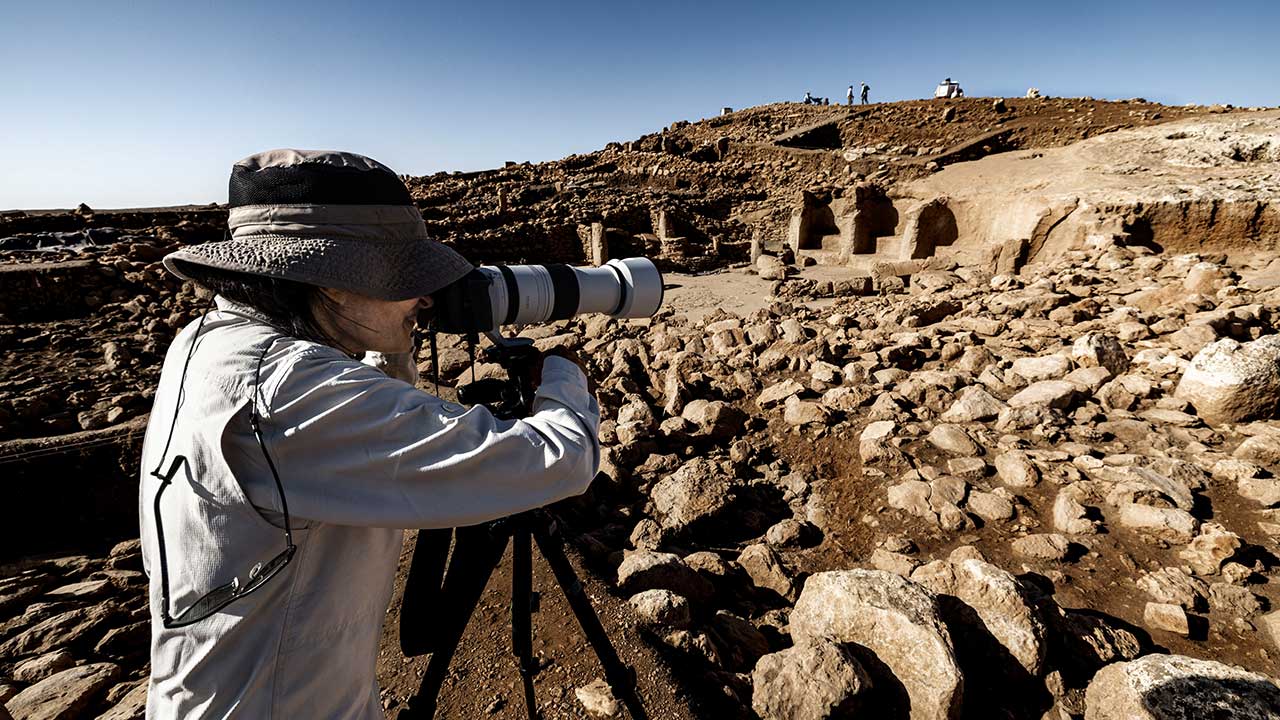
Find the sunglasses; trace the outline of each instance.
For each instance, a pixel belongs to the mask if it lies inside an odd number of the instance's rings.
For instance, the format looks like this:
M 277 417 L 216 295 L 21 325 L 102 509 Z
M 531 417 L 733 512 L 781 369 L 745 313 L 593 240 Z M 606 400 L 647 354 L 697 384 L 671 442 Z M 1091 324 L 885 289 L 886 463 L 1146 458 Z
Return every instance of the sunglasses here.
M 178 411 L 182 404 L 187 371 L 208 312 L 200 320 L 183 366 L 172 420 L 164 450 L 156 467 L 150 474 L 161 482 L 154 499 L 154 515 L 159 561 L 161 592 L 160 614 L 165 628 L 170 629 L 188 626 L 206 619 L 240 598 L 248 595 L 264 585 L 291 561 L 297 550 L 292 537 L 291 521 L 281 480 L 267 448 L 261 427 L 258 405 L 261 368 L 271 344 L 264 348 L 256 366 L 250 422 L 253 432 L 273 477 L 279 495 L 283 518 L 284 550 L 265 563 L 257 563 L 247 570 L 244 581 L 239 576 L 210 591 L 176 614 L 171 614 L 167 556 L 161 511 L 161 499 L 165 490 L 169 487 L 184 465 L 190 467 L 186 456 L 176 455 L 166 472 L 160 472 L 172 441 L 177 421 Z

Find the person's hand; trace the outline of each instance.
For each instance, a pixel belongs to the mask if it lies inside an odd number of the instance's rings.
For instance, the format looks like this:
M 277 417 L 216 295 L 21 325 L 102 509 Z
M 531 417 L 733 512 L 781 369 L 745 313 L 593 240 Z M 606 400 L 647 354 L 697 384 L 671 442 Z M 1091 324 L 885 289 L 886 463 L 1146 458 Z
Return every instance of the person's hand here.
M 548 349 L 541 354 L 544 361 L 547 356 L 554 356 L 563 358 L 577 365 L 582 371 L 587 380 L 588 393 L 595 395 L 596 386 L 595 382 L 584 363 L 576 351 L 570 348 L 560 346 Z M 541 381 L 541 376 L 542 362 L 537 362 L 534 381 L 535 388 Z

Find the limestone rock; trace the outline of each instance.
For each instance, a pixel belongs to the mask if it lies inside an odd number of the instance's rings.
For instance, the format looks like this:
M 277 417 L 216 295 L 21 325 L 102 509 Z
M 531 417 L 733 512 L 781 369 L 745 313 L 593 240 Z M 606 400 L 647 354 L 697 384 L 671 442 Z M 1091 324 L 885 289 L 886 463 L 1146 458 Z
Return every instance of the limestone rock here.
M 1015 373 L 1030 383 L 1041 381 L 1059 379 L 1066 375 L 1072 368 L 1072 361 L 1063 355 L 1046 355 L 1048 356 L 1019 358 L 1013 361 L 1011 369 Z
M 1058 409 L 1068 408 L 1074 401 L 1078 393 L 1076 386 L 1072 383 L 1065 380 L 1044 380 L 1033 383 L 1009 399 L 1008 404 L 1011 408 L 1019 408 L 1033 406 L 1040 406 Z
M 893 421 L 883 420 L 870 423 L 864 429 L 859 438 L 859 453 L 863 463 L 872 463 L 893 458 L 898 455 L 898 451 L 890 443 L 897 426 Z
M 1054 527 L 1062 533 L 1077 535 L 1082 534 L 1092 534 L 1098 532 L 1098 523 L 1088 518 L 1088 509 L 1074 498 L 1068 488 L 1064 488 L 1056 496 L 1053 508 Z
M 1190 632 L 1188 616 L 1183 608 L 1176 604 L 1171 604 L 1148 602 L 1144 608 L 1144 623 L 1148 628 L 1155 629 L 1187 636 Z
M 760 657 L 768 653 L 770 649 L 767 638 L 749 621 L 727 611 L 721 610 L 716 612 L 709 625 L 709 630 L 713 639 L 720 650 L 726 668 L 736 672 L 746 671 L 753 667 Z
M 683 629 L 689 627 L 691 620 L 691 613 L 688 600 L 682 596 L 665 589 L 653 589 L 640 592 L 630 597 L 629 602 L 633 607 L 640 622 L 649 626 L 662 626 Z
M 1183 544 L 1191 542 L 1200 523 L 1187 511 L 1176 508 L 1153 507 L 1149 505 L 1134 503 L 1127 503 L 1119 506 L 1119 525 L 1137 530 L 1174 543 Z
M 1114 376 L 1118 376 L 1127 371 L 1130 365 L 1130 360 L 1121 342 L 1112 335 L 1091 332 L 1077 338 L 1072 347 L 1072 357 L 1080 367 L 1104 367 Z
M 704 601 L 712 596 L 714 588 L 675 554 L 638 550 L 625 553 L 623 561 L 617 570 L 619 587 L 626 593 L 633 594 L 652 589 L 664 589 L 695 600 Z
M 112 708 L 97 718 L 97 720 L 143 720 L 145 716 L 149 683 L 144 679 L 136 684 L 116 702 Z M 113 688 L 112 693 L 117 690 Z
M 911 720 L 955 720 L 961 707 L 962 679 L 950 635 L 940 615 L 937 598 L 926 589 L 899 576 L 882 571 L 857 569 L 818 573 L 807 580 L 790 618 L 790 627 L 797 644 L 824 638 L 837 643 L 854 643 L 874 655 L 876 666 L 887 667 L 894 677 L 881 680 L 873 670 L 870 674 L 880 693 L 872 692 L 867 707 L 873 716 L 898 716 L 909 706 Z M 901 686 L 909 698 L 893 697 L 889 690 Z
M 818 638 L 760 658 L 752 672 L 752 709 L 764 720 L 832 720 L 854 716 L 872 682 L 854 655 L 842 646 L 824 639 Z
M 27 688 L 11 699 L 6 706 L 10 713 L 23 720 L 75 720 L 81 717 L 98 695 L 114 682 L 120 673 L 120 667 L 111 663 L 95 663 L 67 669 L 54 674 Z
M 967 559 L 959 562 L 937 561 L 924 565 L 913 572 L 911 578 L 939 595 L 954 596 L 975 612 L 980 623 L 1031 676 L 1039 675 L 1045 663 L 1045 627 L 1033 605 L 1017 580 L 1007 572 L 983 560 Z M 960 617 L 961 622 L 973 620 Z
M 1190 402 L 1196 409 L 1198 415 L 1210 424 L 1234 423 L 1257 418 L 1272 418 L 1280 407 L 1280 335 L 1271 335 L 1243 344 L 1227 337 L 1205 347 L 1194 357 L 1175 390 L 1175 396 Z
M 718 524 L 728 519 L 734 500 L 735 481 L 720 472 L 716 466 L 704 458 L 695 458 L 682 466 L 674 473 L 656 483 L 650 493 L 659 523 L 668 530 L 675 532 L 694 532 L 705 526 Z
M 1268 427 L 1262 432 L 1246 439 L 1233 453 L 1234 458 L 1251 462 L 1273 469 L 1280 469 L 1280 433 Z
M 1234 720 L 1280 720 L 1280 690 L 1270 678 L 1216 662 L 1177 655 L 1148 655 L 1136 660 L 1108 665 L 1095 675 L 1087 688 L 1085 720 L 1201 720 L 1211 718 L 1230 718 Z
M 1055 533 L 1029 535 L 1012 542 L 1012 550 L 1017 555 L 1034 559 L 1054 561 L 1062 561 L 1068 557 L 1070 542 L 1065 536 Z
M 934 427 L 927 437 L 928 441 L 942 451 L 955 456 L 973 456 L 980 455 L 982 450 L 963 429 L 955 425 L 943 423 Z
M 1233 556 L 1242 544 L 1239 536 L 1217 523 L 1206 523 L 1200 527 L 1200 532 L 1179 555 L 1192 569 L 1198 575 L 1216 575 L 1223 564 Z
M 1204 608 L 1208 588 L 1204 582 L 1187 574 L 1179 568 L 1166 567 L 1144 575 L 1137 580 L 1137 586 L 1157 602 L 1176 604 L 1188 610 L 1195 610 Z
M 758 406 L 762 408 L 767 408 L 786 401 L 790 397 L 803 392 L 804 386 L 795 380 L 787 379 L 766 388 L 759 394 L 756 401 Z
M 736 436 L 740 431 L 744 417 L 742 412 L 722 401 L 709 401 L 702 399 L 694 399 L 685 405 L 680 416 L 689 421 L 696 427 L 695 434 L 722 440 Z
M 575 689 L 575 696 L 582 705 L 587 715 L 594 720 L 622 717 L 622 707 L 606 681 L 598 678 L 587 685 Z
M 794 597 L 795 587 L 790 575 L 776 551 L 767 544 L 758 543 L 746 547 L 740 554 L 737 561 L 752 579 L 756 586 L 774 591 L 780 596 L 786 598 Z
M 830 410 L 818 402 L 800 400 L 798 396 L 792 396 L 787 398 L 784 404 L 784 420 L 791 426 L 817 425 L 826 425 L 830 416 Z
M 946 412 L 941 415 L 940 420 L 949 423 L 963 423 L 996 419 L 1006 404 L 991 395 L 980 386 L 971 386 L 961 391 L 960 395 Z
M 16 665 L 11 674 L 13 679 L 29 684 L 38 682 L 51 675 L 71 667 L 76 663 L 74 657 L 67 649 L 61 649 L 27 660 Z
M 1039 482 L 1040 474 L 1027 455 L 1017 450 L 1003 453 L 995 458 L 995 464 L 998 476 L 1003 483 L 1013 487 L 1026 488 L 1033 487 Z
M 993 522 L 1007 520 L 1014 517 L 1015 511 L 1013 504 L 1007 499 L 997 494 L 974 490 L 969 495 L 966 504 L 967 509 L 986 521 Z

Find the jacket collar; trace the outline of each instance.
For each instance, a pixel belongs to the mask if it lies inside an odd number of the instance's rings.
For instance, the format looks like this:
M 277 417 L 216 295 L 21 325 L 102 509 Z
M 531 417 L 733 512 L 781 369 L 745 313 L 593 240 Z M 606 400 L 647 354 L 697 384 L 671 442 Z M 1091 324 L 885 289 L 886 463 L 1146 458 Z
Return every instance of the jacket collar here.
M 220 295 L 215 295 L 215 303 L 219 311 L 243 316 L 268 324 L 272 324 L 270 320 L 258 310 L 247 305 L 242 304 L 226 298 Z

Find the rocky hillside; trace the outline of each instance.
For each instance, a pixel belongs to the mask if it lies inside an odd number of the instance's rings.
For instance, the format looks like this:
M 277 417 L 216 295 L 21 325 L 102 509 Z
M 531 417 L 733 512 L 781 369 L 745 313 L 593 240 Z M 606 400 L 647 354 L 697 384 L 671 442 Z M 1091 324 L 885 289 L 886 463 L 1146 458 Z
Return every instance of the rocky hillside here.
M 1208 243 L 1164 249 L 1131 232 L 1091 233 L 1046 261 L 1026 252 L 974 260 L 942 250 L 923 257 L 884 249 L 928 231 L 941 212 L 902 211 L 862 263 L 821 238 L 857 244 L 913 178 L 940 181 L 974 154 L 1054 146 L 1108 130 L 1212 112 L 1139 103 L 974 100 L 845 108 L 758 107 L 552 163 L 409 180 L 429 224 L 476 260 L 530 260 L 549 247 L 571 259 L 602 236 L 612 255 L 654 250 L 671 269 L 733 268 L 704 278 L 669 274 L 668 307 L 648 321 L 589 318 L 523 329 L 541 347 L 576 347 L 599 383 L 605 463 L 589 494 L 557 508 L 609 632 L 639 672 L 652 717 L 833 718 L 1121 718 L 1280 717 L 1276 542 L 1280 534 L 1280 283 L 1271 236 L 1244 254 Z M 147 608 L 136 535 L 136 448 L 167 341 L 209 301 L 164 274 L 157 261 L 168 249 L 221 236 L 217 209 L 111 213 L 81 212 L 4 217 L 0 334 L 0 465 L 10 480 L 0 576 L 0 700 L 15 717 L 139 717 L 145 700 Z M 442 704 L 450 717 L 524 717 L 504 619 L 506 586 L 494 583 L 457 661 Z M 545 717 L 608 717 L 611 699 L 553 588 L 536 621 Z M 395 600 L 379 664 L 384 706 L 392 715 L 416 689 L 424 663 L 398 656 Z M 444 382 L 469 380 L 465 349 L 453 338 L 442 347 Z M 1264 152 L 1234 181 L 1262 187 L 1278 168 Z M 850 218 L 822 232 L 823 207 L 838 217 Z

